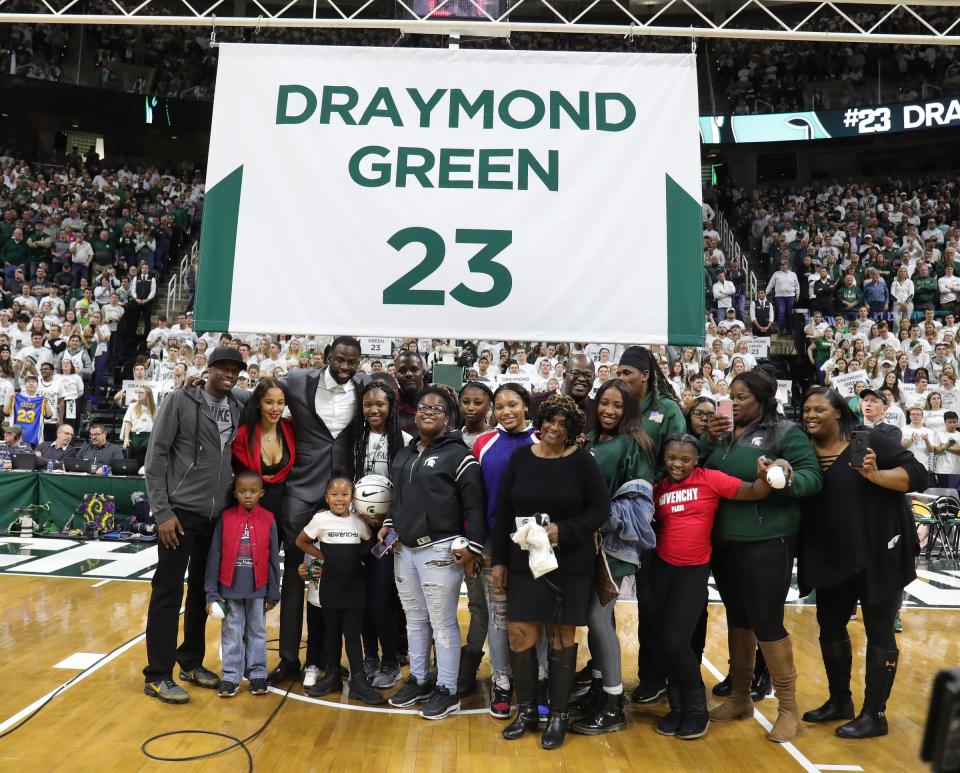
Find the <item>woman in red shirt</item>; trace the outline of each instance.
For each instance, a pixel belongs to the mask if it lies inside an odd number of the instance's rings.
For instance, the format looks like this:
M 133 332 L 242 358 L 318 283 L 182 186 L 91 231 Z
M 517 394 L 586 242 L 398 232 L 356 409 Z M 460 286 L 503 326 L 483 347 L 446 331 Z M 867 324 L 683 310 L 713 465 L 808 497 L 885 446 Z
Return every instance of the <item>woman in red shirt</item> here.
M 765 498 L 772 489 L 765 477 L 771 467 L 782 464 L 763 457 L 758 459 L 756 480 L 750 483 L 717 470 L 698 468 L 699 450 L 697 439 L 687 434 L 676 434 L 669 437 L 664 447 L 664 462 L 667 476 L 654 487 L 655 525 L 657 536 L 656 554 L 651 572 L 654 600 L 661 628 L 661 638 L 667 662 L 667 692 L 670 710 L 658 723 L 657 732 L 666 735 L 675 735 L 684 740 L 700 737 L 706 733 L 709 720 L 698 658 L 691 645 L 691 638 L 707 597 L 707 581 L 710 573 L 711 535 L 714 518 L 720 499 L 755 501 Z

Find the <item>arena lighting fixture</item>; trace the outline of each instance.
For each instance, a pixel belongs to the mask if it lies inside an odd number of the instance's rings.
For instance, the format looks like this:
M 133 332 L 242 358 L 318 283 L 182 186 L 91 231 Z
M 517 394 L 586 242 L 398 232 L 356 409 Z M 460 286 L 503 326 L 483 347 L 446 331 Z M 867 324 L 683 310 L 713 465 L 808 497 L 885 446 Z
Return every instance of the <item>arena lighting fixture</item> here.
M 445 35 L 455 32 L 466 35 L 500 37 L 516 32 L 743 39 L 759 40 L 918 45 L 960 45 L 960 4 L 951 0 L 810 0 L 744 0 L 701 10 L 704 4 L 695 0 L 665 0 L 659 8 L 619 2 L 609 4 L 594 0 L 571 4 L 560 0 L 514 0 L 497 18 L 487 12 L 483 20 L 432 19 L 413 11 L 413 0 L 395 0 L 404 19 L 383 19 L 372 0 L 330 0 L 305 6 L 291 1 L 272 14 L 257 2 L 257 16 L 218 16 L 216 11 L 227 12 L 233 7 L 222 0 L 179 0 L 180 15 L 154 15 L 161 0 L 145 0 L 130 11 L 111 14 L 82 14 L 73 1 L 57 12 L 44 2 L 39 13 L 3 12 L 4 23 L 85 24 L 200 27 L 215 32 L 216 27 L 370 29 L 397 30 L 403 33 Z M 774 23 L 770 29 L 752 28 L 738 17 L 759 11 Z M 515 22 L 518 10 L 543 7 L 549 11 L 538 21 Z M 903 35 L 877 31 L 908 19 L 921 31 Z M 826 17 L 842 20 L 841 31 L 816 30 L 816 23 Z M 853 18 L 867 6 L 875 9 L 875 20 L 861 26 Z M 936 7 L 944 17 L 935 26 L 925 19 L 922 10 L 927 6 Z M 610 12 L 613 22 L 592 23 L 598 5 Z M 798 24 L 793 17 L 797 8 L 810 10 Z M 0 8 L 6 10 L 7 0 L 0 0 Z M 163 2 L 164 11 L 176 4 Z M 716 11 L 717 20 L 707 16 Z

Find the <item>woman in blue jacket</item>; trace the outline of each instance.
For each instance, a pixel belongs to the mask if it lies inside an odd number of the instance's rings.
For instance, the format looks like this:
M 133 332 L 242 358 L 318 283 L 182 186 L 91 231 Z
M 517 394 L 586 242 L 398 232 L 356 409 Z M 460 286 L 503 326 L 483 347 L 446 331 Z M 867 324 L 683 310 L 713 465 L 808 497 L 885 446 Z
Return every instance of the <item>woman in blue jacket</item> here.
M 493 586 L 491 561 L 493 518 L 502 475 L 513 452 L 518 448 L 539 442 L 533 427 L 526 417 L 531 397 L 525 388 L 515 383 L 503 383 L 494 394 L 494 416 L 497 423 L 495 429 L 479 435 L 472 451 L 480 464 L 487 495 L 486 521 L 488 536 L 485 546 L 482 577 L 488 612 L 487 638 L 490 654 L 492 677 L 492 688 L 490 714 L 499 719 L 508 719 L 511 714 L 512 685 L 506 614 L 506 593 Z

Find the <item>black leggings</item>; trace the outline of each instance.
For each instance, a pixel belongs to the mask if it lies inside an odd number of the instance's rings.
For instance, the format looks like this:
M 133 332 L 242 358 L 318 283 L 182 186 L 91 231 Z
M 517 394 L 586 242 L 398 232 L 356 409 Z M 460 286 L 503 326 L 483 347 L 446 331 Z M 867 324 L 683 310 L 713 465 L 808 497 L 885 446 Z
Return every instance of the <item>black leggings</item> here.
M 326 647 L 324 617 L 323 609 L 307 601 L 306 606 L 307 640 L 306 665 L 318 666 L 322 671 L 326 665 Z
M 393 663 L 398 661 L 397 640 L 396 612 L 400 605 L 394 574 L 394 564 L 391 554 L 379 560 L 368 553 L 363 560 L 364 572 L 365 601 L 362 633 L 364 654 L 368 657 L 378 658 L 378 645 L 381 661 Z
M 790 586 L 796 547 L 795 536 L 750 542 L 717 541 L 713 549 L 712 568 L 717 587 L 725 606 L 728 625 L 737 628 L 752 629 L 760 642 L 777 642 L 788 635 L 783 623 L 783 609 Z
M 845 641 L 848 637 L 847 626 L 859 600 L 863 614 L 863 620 L 868 646 L 888 650 L 897 650 L 894 628 L 896 615 L 900 607 L 902 592 L 898 592 L 888 598 L 869 604 L 862 602 L 866 594 L 865 574 L 861 572 L 835 587 L 816 590 L 816 606 L 821 642 Z
M 707 584 L 711 565 L 678 566 L 670 565 L 658 556 L 653 559 L 651 576 L 660 632 L 660 640 L 666 662 L 667 680 L 683 690 L 695 690 L 701 685 L 700 662 L 691 643 L 692 635 L 700 620 L 707 596 Z
M 339 667 L 342 648 L 342 643 L 345 644 L 351 675 L 363 674 L 362 659 L 361 630 L 363 612 L 363 608 L 339 609 L 333 609 L 323 608 L 323 615 L 326 628 L 326 641 L 327 663 L 328 669 Z

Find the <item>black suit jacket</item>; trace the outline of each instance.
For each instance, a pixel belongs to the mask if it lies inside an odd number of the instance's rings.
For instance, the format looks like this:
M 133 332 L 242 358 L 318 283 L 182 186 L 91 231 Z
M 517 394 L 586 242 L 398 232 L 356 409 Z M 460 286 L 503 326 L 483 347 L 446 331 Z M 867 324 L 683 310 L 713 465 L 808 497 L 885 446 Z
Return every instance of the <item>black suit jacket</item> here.
M 286 496 L 317 505 L 323 502 L 326 485 L 335 468 L 342 468 L 349 474 L 353 474 L 353 447 L 356 415 L 361 411 L 360 390 L 368 380 L 365 374 L 358 373 L 353 379 L 356 398 L 354 419 L 335 439 L 316 411 L 315 396 L 325 369 L 293 369 L 283 378 L 287 391 L 287 402 L 293 423 L 296 453 L 295 464 L 286 480 Z
M 76 456 L 79 450 L 76 446 L 70 445 L 63 449 L 57 448 L 52 440 L 48 442 L 42 442 L 37 449 L 43 459 L 47 459 L 55 461 L 61 461 L 67 458 L 71 458 Z
M 876 431 L 881 432 L 890 437 L 895 443 L 900 444 L 902 440 L 902 430 L 894 425 L 881 421 L 870 427 L 864 424 L 857 428 L 860 429 L 867 430 L 872 429 Z

